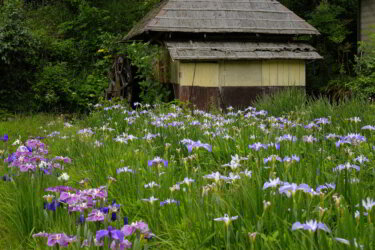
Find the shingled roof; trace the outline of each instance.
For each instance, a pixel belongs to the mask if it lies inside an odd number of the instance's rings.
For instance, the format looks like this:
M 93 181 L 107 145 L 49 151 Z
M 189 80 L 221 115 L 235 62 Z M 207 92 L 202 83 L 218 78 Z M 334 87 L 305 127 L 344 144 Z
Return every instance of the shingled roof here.
M 174 60 L 224 60 L 263 59 L 323 59 L 312 46 L 302 43 L 272 43 L 240 42 L 220 42 L 216 41 L 204 42 L 195 42 L 191 41 L 183 42 L 169 41 L 171 42 L 166 42 L 166 46 L 170 53 L 171 58 Z
M 273 0 L 164 0 L 155 8 L 148 13 L 128 34 L 124 39 L 131 39 L 148 31 L 161 32 L 211 33 L 255 33 L 278 34 L 287 34 L 291 35 L 302 34 L 320 34 L 316 29 L 277 1 Z

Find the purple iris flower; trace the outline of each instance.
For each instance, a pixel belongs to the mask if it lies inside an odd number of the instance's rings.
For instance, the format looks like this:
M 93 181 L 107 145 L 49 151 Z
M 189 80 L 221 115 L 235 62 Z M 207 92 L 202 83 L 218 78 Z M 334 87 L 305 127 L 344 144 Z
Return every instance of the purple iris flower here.
M 214 182 L 219 182 L 221 180 L 228 180 L 229 178 L 220 174 L 219 172 L 211 172 L 213 173 L 203 176 L 203 178 L 210 179 L 212 179 L 216 181 Z
M 135 173 L 135 171 L 131 169 L 130 168 L 125 166 L 125 167 L 120 168 L 116 170 L 117 174 L 119 174 L 123 172 Z
M 313 123 L 309 123 L 309 124 L 304 126 L 304 128 L 309 129 L 316 128 L 320 127 L 319 126 L 312 122 Z
M 160 206 L 163 206 L 167 204 L 171 204 L 174 203 L 178 205 L 180 204 L 180 202 L 176 200 L 172 199 L 167 199 L 167 200 L 160 202 Z
M 46 209 L 48 209 L 46 210 L 56 211 L 57 207 L 58 207 L 60 206 L 60 202 L 56 201 L 58 200 L 54 200 L 50 203 L 47 203 Z
M 99 209 L 102 213 L 107 214 L 108 214 L 109 210 L 109 208 L 107 207 L 103 207 Z
M 187 148 L 189 153 L 191 153 L 194 148 L 199 148 L 201 147 L 206 149 L 207 151 L 212 152 L 212 146 L 208 144 L 202 143 L 198 140 L 199 141 L 195 141 L 188 139 L 184 139 L 180 141 L 182 142 L 180 143 L 184 144 Z
M 363 130 L 375 130 L 375 126 L 367 125 L 361 128 Z
M 77 223 L 80 224 L 84 224 L 85 220 L 84 214 L 80 214 L 80 215 L 77 220 Z
M 168 161 L 163 159 L 159 157 L 155 157 L 153 160 L 149 160 L 148 162 L 148 166 L 150 166 L 162 164 L 166 167 L 168 166 Z
M 293 136 L 289 134 L 286 134 L 282 136 L 275 139 L 279 142 L 284 141 L 290 141 L 294 142 L 297 141 L 297 137 L 295 136 Z
M 266 149 L 267 149 L 268 146 L 259 142 L 255 143 L 251 145 L 247 146 L 250 148 L 248 149 L 254 149 L 252 150 L 259 151 L 261 148 Z
M 359 134 L 354 134 L 352 133 L 345 136 L 340 137 L 339 141 L 337 142 L 336 143 L 336 147 L 340 147 L 341 144 L 352 144 L 357 145 L 363 142 L 367 141 L 366 137 L 363 136 Z
M 75 204 L 81 200 L 82 200 L 82 198 L 81 196 L 74 193 L 65 192 L 61 192 L 60 197 L 60 201 L 64 202 L 70 205 L 74 205 Z
M 4 174 L 3 178 L 2 176 L 3 181 L 13 181 L 13 178 L 7 174 Z
M 340 140 L 335 143 L 335 144 L 337 148 L 339 148 L 341 144 L 351 144 L 351 141 L 347 139 L 338 139 Z
M 116 221 L 117 219 L 117 213 L 116 212 L 112 212 L 111 217 L 111 221 Z
M 192 144 L 187 145 L 188 151 L 189 153 L 193 151 L 192 150 L 195 148 L 199 148 L 202 147 L 206 149 L 207 151 L 212 152 L 212 146 L 208 144 L 202 143 L 199 141 L 196 142 Z
M 5 142 L 9 140 L 9 138 L 8 134 L 3 134 L 5 135 L 0 137 L 0 141 L 4 141 Z
M 19 166 L 19 168 L 21 172 L 28 172 L 29 170 L 34 171 L 35 171 L 36 167 L 36 166 L 30 163 L 25 163 L 27 164 L 23 164 Z
M 278 178 L 274 179 L 269 179 L 269 182 L 265 182 L 263 187 L 263 191 L 264 190 L 270 187 L 276 187 L 277 185 L 281 185 L 284 183 Z
M 328 189 L 335 189 L 336 187 L 337 186 L 333 183 L 326 183 L 323 185 L 321 185 L 316 188 L 316 190 L 318 193 L 323 190 Z
M 292 231 L 300 229 L 307 230 L 314 232 L 319 229 L 330 233 L 331 231 L 324 223 L 318 222 L 315 220 L 309 220 L 311 221 L 307 221 L 303 224 L 302 224 L 299 222 L 295 222 L 292 226 Z
M 360 167 L 356 165 L 352 164 L 348 162 L 347 163 L 338 165 L 336 168 L 333 168 L 333 171 L 340 171 L 345 169 L 349 170 L 351 169 L 355 169 L 356 171 L 360 171 Z
M 96 241 L 99 242 L 100 242 L 103 237 L 108 237 L 111 239 L 117 240 L 117 241 L 121 242 L 123 241 L 125 236 L 123 232 L 120 230 L 114 229 L 110 226 L 109 225 L 108 230 L 100 230 L 96 232 Z
M 277 161 L 281 162 L 284 160 L 280 159 L 282 158 L 276 155 L 270 155 L 269 157 L 265 158 L 264 159 L 264 164 L 266 164 L 268 162 Z
M 60 193 L 61 192 L 68 192 L 75 191 L 77 190 L 69 186 L 56 186 L 54 187 L 50 187 L 45 189 L 45 191 L 56 192 Z
M 125 237 L 131 235 L 135 232 L 138 231 L 145 236 L 143 237 L 146 238 L 152 238 L 154 235 L 150 230 L 148 226 L 149 225 L 142 221 L 137 221 L 139 222 L 135 222 L 130 225 L 124 225 L 121 230 L 124 233 Z
M 95 209 L 93 209 L 88 215 L 87 219 L 85 220 L 90 221 L 103 221 L 105 217 L 105 214 L 99 210 Z
M 5 159 L 5 162 L 11 163 L 17 159 L 16 153 L 11 153 L 13 154 L 9 155 L 7 159 Z
M 49 234 L 48 236 L 48 240 L 47 245 L 49 246 L 53 246 L 57 244 L 61 246 L 61 247 L 65 247 L 69 245 L 69 243 L 74 242 L 76 241 L 76 237 L 70 237 L 68 236 L 64 233 L 58 233 L 56 234 Z
M 63 161 L 65 163 L 71 163 L 72 161 L 69 157 L 57 156 L 54 158 L 53 159 L 53 160 L 58 161 Z
M 124 240 L 118 244 L 118 248 L 117 246 L 117 242 L 115 240 L 113 241 L 112 242 L 110 246 L 111 249 L 114 250 L 121 249 L 119 250 L 130 249 L 132 248 L 132 243 L 126 239 Z
M 358 163 L 363 164 L 365 162 L 369 162 L 369 159 L 363 155 L 361 155 L 359 156 L 352 161 L 360 162 Z
M 284 194 L 286 194 L 289 198 L 290 196 L 290 195 L 295 193 L 296 191 L 300 190 L 306 193 L 315 194 L 314 190 L 308 185 L 303 183 L 303 184 L 298 185 L 294 183 L 288 184 L 290 183 L 283 183 L 283 187 L 282 185 L 279 189 L 279 193 Z
M 315 124 L 330 124 L 331 123 L 328 118 L 326 118 L 322 117 L 324 118 L 320 118 L 313 120 L 317 123 Z
M 292 155 L 292 157 L 286 156 L 284 157 L 283 162 L 294 162 L 292 161 L 298 162 L 300 161 L 300 157 L 296 156 L 297 155 Z

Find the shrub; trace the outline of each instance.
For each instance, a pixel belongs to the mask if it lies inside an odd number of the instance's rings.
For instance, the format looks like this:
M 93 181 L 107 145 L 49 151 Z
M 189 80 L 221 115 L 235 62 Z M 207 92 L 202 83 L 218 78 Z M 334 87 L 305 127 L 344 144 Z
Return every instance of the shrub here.
M 268 110 L 269 114 L 274 116 L 278 116 L 282 115 L 291 111 L 296 111 L 305 106 L 307 99 L 305 91 L 297 88 L 292 87 L 292 88 L 285 89 L 275 93 L 270 94 L 266 94 L 258 97 L 254 105 L 258 110 Z

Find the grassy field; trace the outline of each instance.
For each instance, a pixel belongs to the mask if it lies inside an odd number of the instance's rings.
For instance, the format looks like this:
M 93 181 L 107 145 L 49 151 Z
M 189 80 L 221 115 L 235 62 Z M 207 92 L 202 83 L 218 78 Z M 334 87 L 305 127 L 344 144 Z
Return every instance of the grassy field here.
M 256 105 L 239 111 L 228 109 L 226 113 L 191 110 L 176 105 L 140 106 L 135 110 L 112 103 L 98 107 L 84 119 L 77 119 L 41 114 L 0 122 L 0 173 L 2 177 L 0 184 L 0 249 L 46 249 L 52 247 L 103 249 L 243 249 L 375 249 L 375 155 L 375 108 L 365 101 L 353 100 L 332 104 L 325 99 L 312 100 L 301 94 L 287 92 L 280 95 L 259 100 Z

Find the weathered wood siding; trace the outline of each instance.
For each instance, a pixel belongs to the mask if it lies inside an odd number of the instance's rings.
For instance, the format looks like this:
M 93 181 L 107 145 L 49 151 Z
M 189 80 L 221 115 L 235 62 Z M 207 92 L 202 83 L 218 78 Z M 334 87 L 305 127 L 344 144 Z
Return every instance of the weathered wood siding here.
M 360 37 L 362 41 L 366 41 L 368 38 L 368 33 L 371 32 L 375 32 L 375 0 L 363 0 L 361 1 L 360 26 Z
M 268 61 L 262 61 L 262 86 L 305 86 L 306 81 L 305 78 L 305 62 L 302 60 L 272 60 Z
M 180 79 L 180 86 L 191 86 L 212 87 L 217 87 L 219 82 L 219 64 L 217 63 L 202 62 L 190 63 L 184 63 L 180 62 L 180 69 L 179 73 Z
M 182 86 L 211 87 L 261 87 L 284 86 L 305 86 L 305 62 L 302 60 L 260 60 L 258 61 L 231 61 L 209 62 L 180 62 L 176 61 L 171 63 L 171 83 L 178 84 Z
M 171 61 L 170 68 L 170 83 L 177 84 L 179 84 L 179 61 Z

